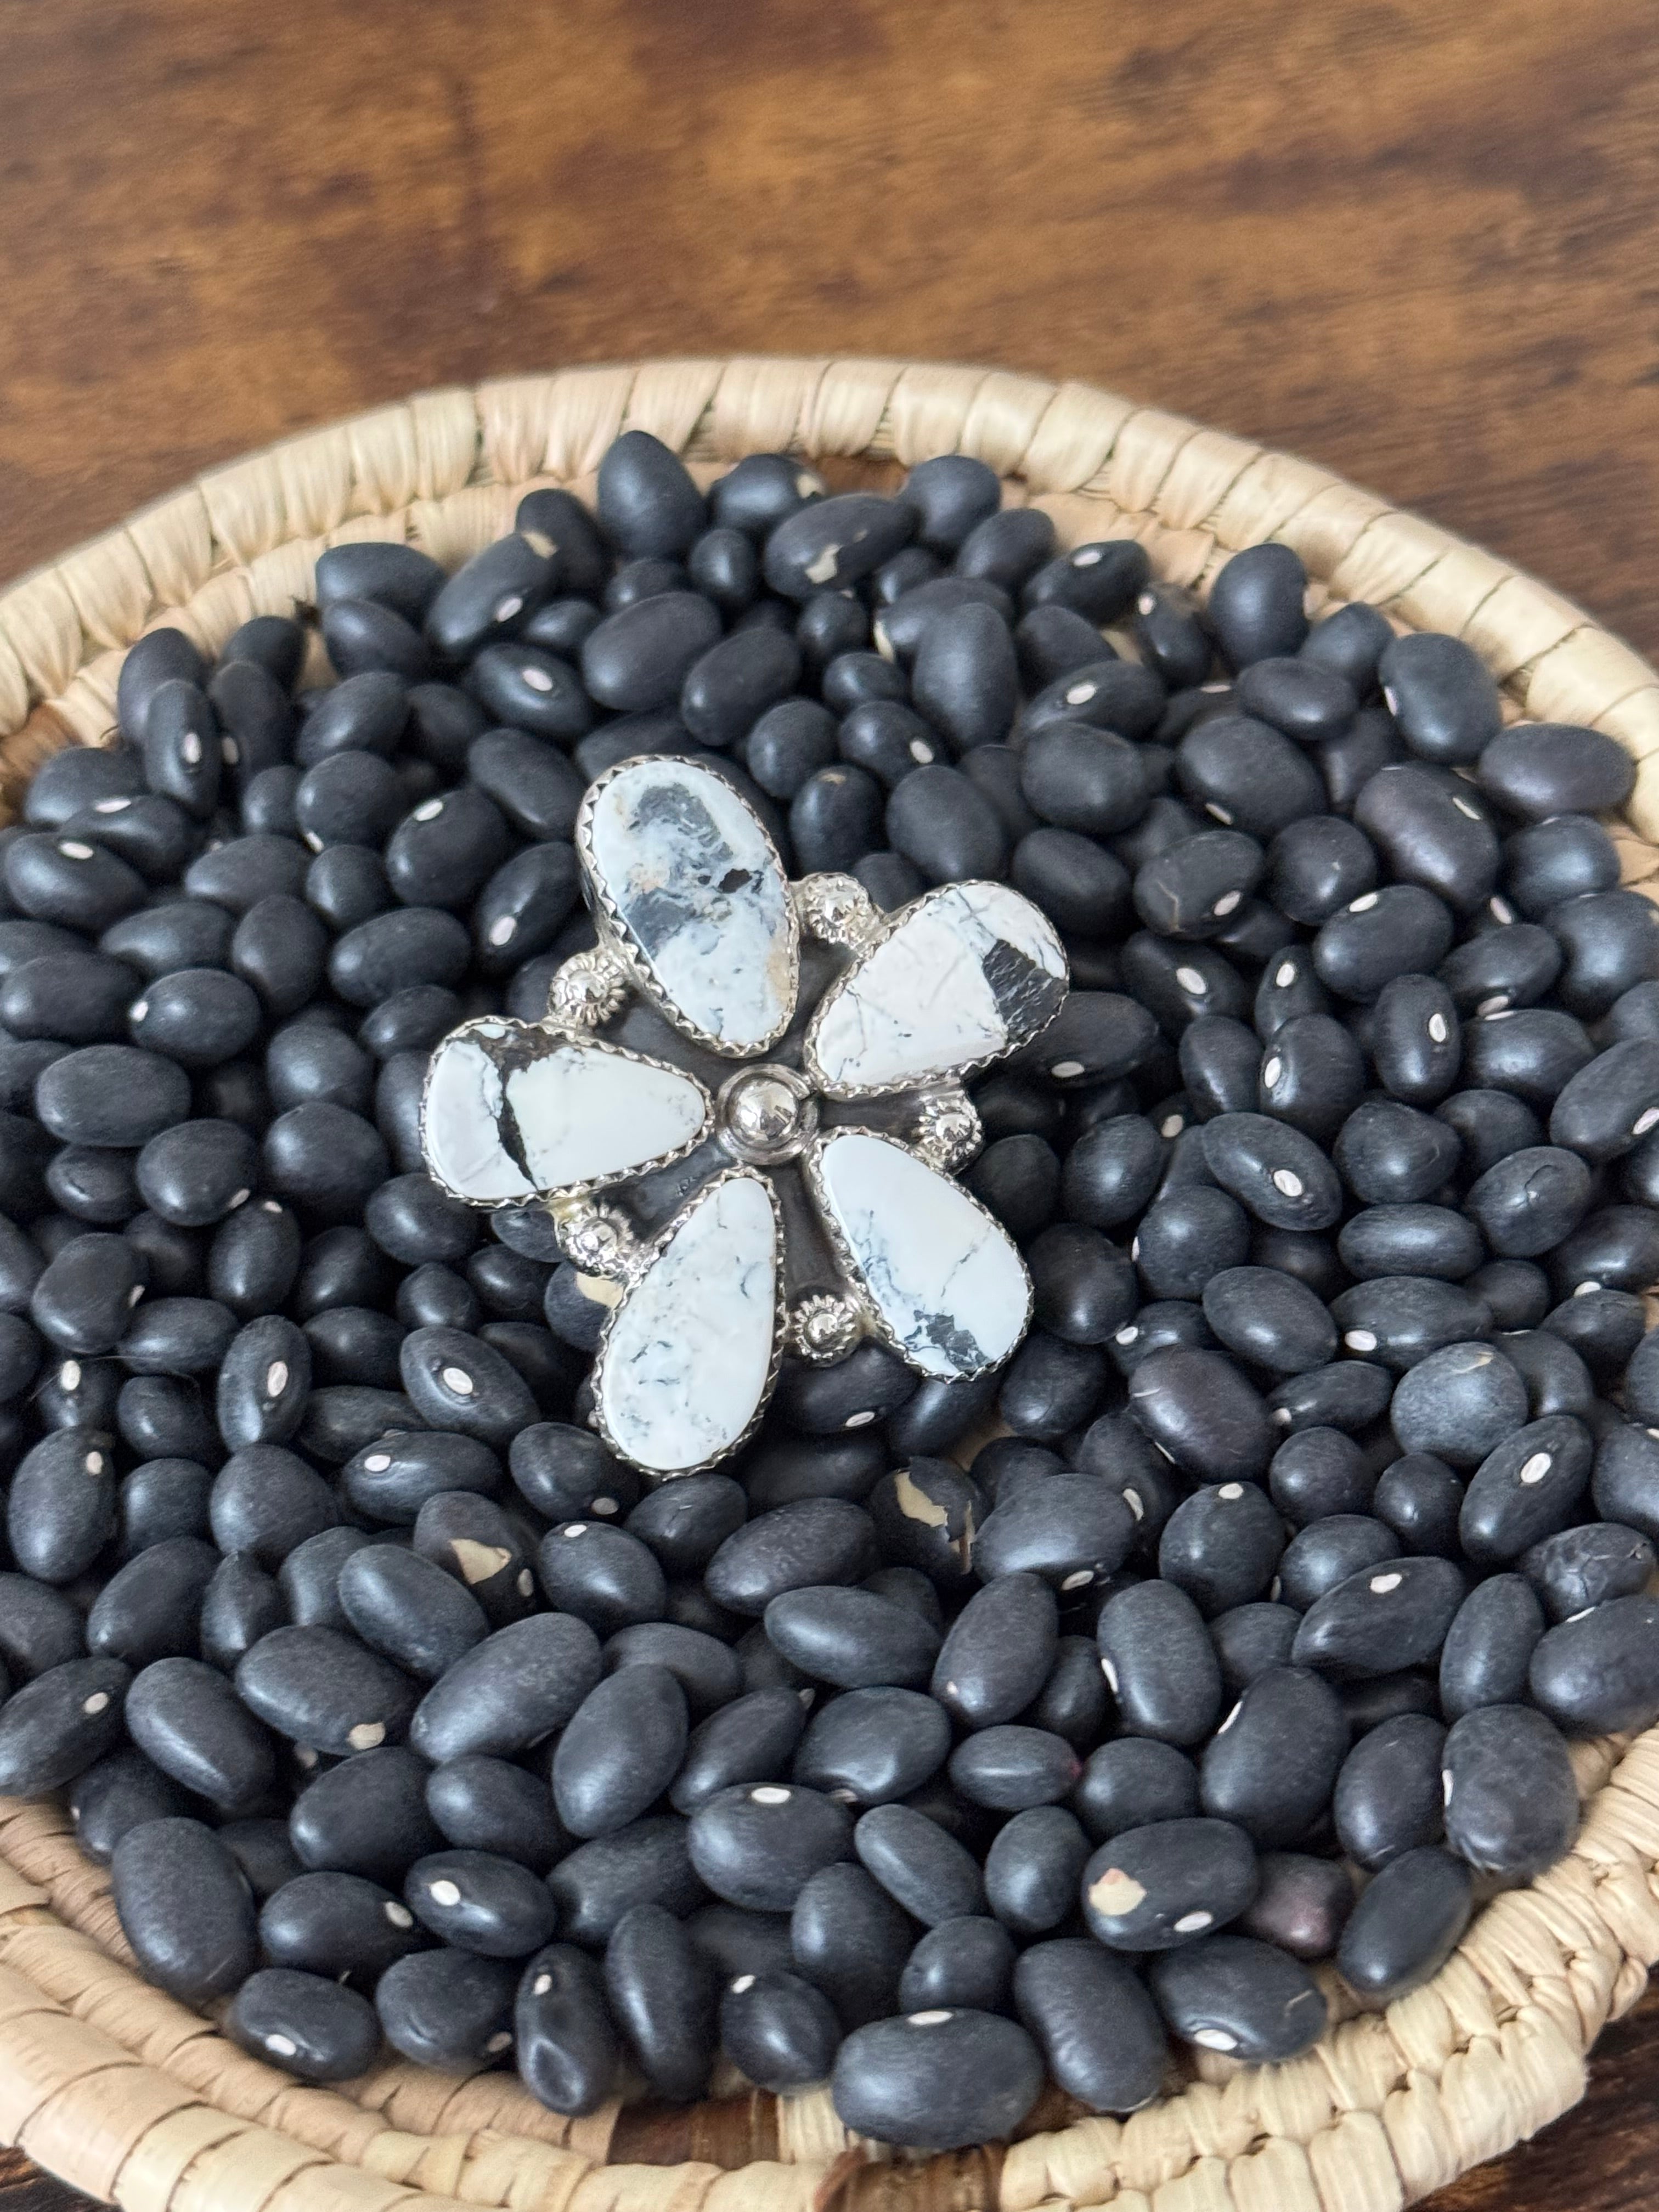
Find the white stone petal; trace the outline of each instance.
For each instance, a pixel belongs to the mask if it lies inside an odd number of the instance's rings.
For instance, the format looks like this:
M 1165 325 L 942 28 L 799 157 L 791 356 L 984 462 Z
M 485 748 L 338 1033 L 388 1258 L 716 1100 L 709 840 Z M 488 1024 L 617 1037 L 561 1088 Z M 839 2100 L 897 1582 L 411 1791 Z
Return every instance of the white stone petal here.
M 494 1205 L 579 1185 L 604 1184 L 690 1149 L 710 1120 L 709 1103 L 702 1085 L 686 1073 L 594 1040 L 576 1040 L 533 1024 L 488 1018 L 465 1025 L 442 1042 L 432 1057 L 423 1107 L 422 1140 L 428 1168 L 437 1182 L 471 1203 Z
M 896 1143 L 867 1132 L 850 1129 L 818 1140 L 808 1170 L 816 1197 L 901 1356 L 926 1375 L 950 1380 L 972 1376 L 1004 1360 L 1018 1344 L 1029 1322 L 1031 1292 L 1024 1265 L 1006 1231 L 969 1194 Z
M 931 1081 L 1017 1048 L 1045 1027 L 1064 998 L 1067 970 L 1063 947 L 1046 916 L 1018 892 L 996 883 L 966 881 L 924 894 L 896 916 L 894 929 L 840 978 L 820 1004 L 806 1034 L 805 1063 L 828 1095 L 848 1097 Z
M 605 1438 L 617 1453 L 649 1472 L 668 1474 L 695 1469 L 732 1451 L 763 1405 L 770 1378 L 777 1315 L 779 1220 L 769 1185 L 757 1175 L 738 1171 L 708 1185 L 677 1223 L 641 1278 L 629 1289 L 609 1322 L 593 1370 L 593 1389 Z
M 641 963 L 670 1018 L 719 1051 L 739 1056 L 766 1048 L 783 1033 L 793 1013 L 798 979 L 799 936 L 796 917 L 777 855 L 758 817 L 721 777 L 687 760 L 658 757 L 628 763 L 594 786 L 578 830 L 579 848 L 614 929 Z

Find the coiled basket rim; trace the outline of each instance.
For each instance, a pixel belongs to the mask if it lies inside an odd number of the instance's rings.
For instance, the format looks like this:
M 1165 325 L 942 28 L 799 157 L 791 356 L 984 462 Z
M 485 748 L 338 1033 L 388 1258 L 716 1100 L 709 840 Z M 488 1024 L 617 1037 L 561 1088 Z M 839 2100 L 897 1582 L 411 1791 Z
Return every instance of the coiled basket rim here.
M 1376 2013 L 1340 2003 L 1322 2043 L 1289 2065 L 1250 2069 L 1201 2051 L 1171 2073 L 1169 2094 L 1127 2120 L 1085 2117 L 1051 2094 L 1013 2145 L 897 2160 L 847 2135 L 822 2091 L 787 2099 L 744 2092 L 682 2112 L 614 2105 L 577 2122 L 545 2112 L 506 2074 L 457 2081 L 394 2059 L 343 2089 L 304 2088 L 138 1978 L 113 1917 L 106 1873 L 81 1859 L 60 1807 L 0 1799 L 0 2137 L 85 2192 L 143 2212 L 1003 2212 L 1109 2206 L 1128 2212 L 1394 2212 L 1539 2130 L 1583 2095 L 1587 2054 L 1603 2025 L 1637 2002 L 1659 1949 L 1659 1732 L 1574 1747 L 1586 1814 L 1574 1849 L 1544 1876 L 1485 1905 L 1455 1955 L 1428 1985 Z M 293 438 L 215 470 L 0 592 L 0 809 L 13 813 L 37 765 L 64 743 L 107 741 L 123 653 L 149 628 L 175 623 L 211 654 L 243 620 L 310 602 L 315 558 L 330 544 L 392 534 L 453 566 L 508 528 L 523 491 L 551 483 L 590 496 L 599 458 L 624 428 L 647 428 L 684 455 L 703 483 L 749 451 L 793 450 L 841 484 L 894 481 L 902 467 L 944 451 L 976 454 L 1005 478 L 1007 500 L 1047 509 L 1064 544 L 1127 534 L 1145 543 L 1158 574 L 1202 591 L 1231 552 L 1269 539 L 1292 545 L 1308 566 L 1313 602 L 1372 601 L 1399 626 L 1462 636 L 1493 670 L 1511 718 L 1584 723 L 1615 736 L 1639 765 L 1618 840 L 1626 881 L 1651 893 L 1659 878 L 1659 672 L 1568 600 L 1504 562 L 1314 465 L 1097 388 L 978 368 L 891 360 L 737 356 L 585 367 L 428 392 Z M 319 645 L 305 681 L 327 678 Z

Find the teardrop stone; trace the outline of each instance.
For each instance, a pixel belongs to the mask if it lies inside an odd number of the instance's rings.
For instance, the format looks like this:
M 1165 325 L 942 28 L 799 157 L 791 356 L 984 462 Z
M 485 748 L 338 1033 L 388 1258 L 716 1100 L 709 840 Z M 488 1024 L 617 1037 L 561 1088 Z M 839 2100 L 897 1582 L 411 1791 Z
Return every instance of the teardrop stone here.
M 579 1185 L 603 1184 L 690 1149 L 704 1132 L 711 1111 L 707 1095 L 693 1077 L 594 1040 L 574 1040 L 532 1024 L 491 1018 L 468 1024 L 442 1041 L 431 1062 L 423 1109 L 423 1148 L 430 1173 L 447 1188 L 471 1203 L 497 1205 Z
M 930 1081 L 1024 1044 L 1050 1021 L 1065 995 L 1067 971 L 1064 950 L 1046 916 L 1020 893 L 998 883 L 966 882 L 941 887 L 920 897 L 902 914 L 891 933 L 848 969 L 824 997 L 810 1026 L 805 1049 L 807 1065 L 829 1096 L 848 1097 Z
M 741 1056 L 763 1049 L 782 1034 L 793 1012 L 797 986 L 799 933 L 795 913 L 776 854 L 759 817 L 721 778 L 689 761 L 658 756 L 627 763 L 589 793 L 578 829 L 578 849 L 616 931 L 644 963 L 671 1017 L 723 1053 Z
M 1031 1287 L 1019 1253 L 1000 1224 L 964 1191 L 895 1142 L 855 1129 L 831 1135 L 814 1148 L 810 1172 L 819 1205 L 846 1244 L 856 1270 L 902 1358 L 926 1375 L 952 1380 L 975 1375 L 1005 1359 L 1017 1345 L 1029 1319 Z
M 772 1372 L 780 1224 L 769 1185 L 759 1176 L 737 1171 L 708 1185 L 672 1229 L 666 1242 L 613 1314 L 593 1370 L 593 1392 L 607 1441 L 617 1453 L 650 1473 L 670 1474 L 689 1471 L 725 1455 L 738 1443 L 766 1400 Z

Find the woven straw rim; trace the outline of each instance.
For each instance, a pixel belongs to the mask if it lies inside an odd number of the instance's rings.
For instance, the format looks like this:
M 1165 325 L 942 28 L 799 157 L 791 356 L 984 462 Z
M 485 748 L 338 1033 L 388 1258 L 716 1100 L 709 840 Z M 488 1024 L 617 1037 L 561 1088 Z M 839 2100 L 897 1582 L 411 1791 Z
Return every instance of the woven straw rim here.
M 1052 2205 L 1155 2212 L 1393 2212 L 1544 2126 L 1583 2095 L 1586 2054 L 1603 2024 L 1633 2005 L 1659 1953 L 1659 1733 L 1574 1747 L 1586 1816 L 1572 1851 L 1534 1884 L 1490 1903 L 1437 1977 L 1381 2013 L 1350 2013 L 1302 2060 L 1251 2069 L 1199 2052 L 1186 2085 L 1129 2119 L 1074 2118 L 1007 2147 L 890 2164 L 845 2134 L 823 2092 L 788 2100 L 750 2094 L 674 2115 L 614 2106 L 574 2123 L 544 2112 L 507 2075 L 459 2081 L 396 2061 L 337 2091 L 300 2087 L 137 1976 L 109 1902 L 107 1875 L 82 1860 L 57 1808 L 0 1800 L 0 2137 L 88 2193 L 149 2212 L 459 2212 L 462 2204 L 541 2212 L 981 2212 Z M 1402 629 L 1437 629 L 1467 639 L 1499 678 L 1510 716 L 1585 723 L 1613 734 L 1639 763 L 1620 849 L 1626 881 L 1649 890 L 1659 878 L 1659 674 L 1578 609 L 1503 562 L 1309 464 L 1091 387 L 939 364 L 750 357 L 587 368 L 421 395 L 222 467 L 0 594 L 0 802 L 14 805 L 38 763 L 63 744 L 106 738 L 124 651 L 149 627 L 176 623 L 212 653 L 243 620 L 310 599 L 314 558 L 331 543 L 401 536 L 452 567 L 507 529 L 524 490 L 550 483 L 590 495 L 599 457 L 623 428 L 653 431 L 707 480 L 747 451 L 790 449 L 851 480 L 948 450 L 975 453 L 1006 478 L 1009 500 L 1048 510 L 1063 541 L 1134 535 L 1162 576 L 1203 589 L 1231 551 L 1273 538 L 1302 555 L 1317 599 L 1374 602 Z

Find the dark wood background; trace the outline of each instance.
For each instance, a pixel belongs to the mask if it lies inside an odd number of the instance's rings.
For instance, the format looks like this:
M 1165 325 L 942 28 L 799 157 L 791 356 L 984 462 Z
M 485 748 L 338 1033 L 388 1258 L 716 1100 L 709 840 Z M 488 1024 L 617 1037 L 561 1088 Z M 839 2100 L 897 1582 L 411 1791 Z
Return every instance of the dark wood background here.
M 1493 547 L 1575 596 L 1650 653 L 1659 647 L 1659 16 L 1636 0 L 0 0 L 0 578 L 49 557 L 212 461 L 421 386 L 637 354 L 764 349 L 957 357 L 1096 380 L 1312 457 Z M 1605 2038 L 1585 2106 L 1543 2138 L 1435 2199 L 1437 2212 L 1613 2212 L 1659 2197 L 1659 2002 Z M 60 2212 L 70 2196 L 15 2159 L 1 2165 L 0 2212 Z

